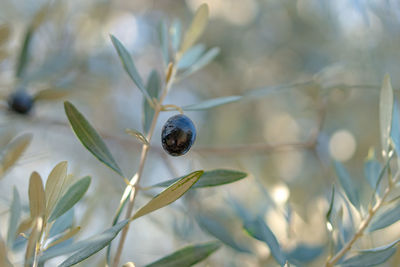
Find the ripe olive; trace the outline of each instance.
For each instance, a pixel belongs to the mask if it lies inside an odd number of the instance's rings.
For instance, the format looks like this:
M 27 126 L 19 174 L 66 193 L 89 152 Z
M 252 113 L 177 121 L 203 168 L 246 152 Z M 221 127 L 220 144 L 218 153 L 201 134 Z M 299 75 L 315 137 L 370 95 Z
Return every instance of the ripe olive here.
M 8 99 L 8 103 L 9 109 L 16 112 L 20 114 L 28 114 L 32 108 L 33 106 L 33 98 L 27 93 L 24 91 L 20 90 L 16 92 L 11 94 Z
M 162 145 L 165 151 L 173 156 L 179 156 L 187 153 L 193 144 L 196 138 L 196 129 L 191 119 L 186 116 L 182 114 L 181 114 L 170 117 L 164 125 L 162 129 L 161 140 L 162 138 Z

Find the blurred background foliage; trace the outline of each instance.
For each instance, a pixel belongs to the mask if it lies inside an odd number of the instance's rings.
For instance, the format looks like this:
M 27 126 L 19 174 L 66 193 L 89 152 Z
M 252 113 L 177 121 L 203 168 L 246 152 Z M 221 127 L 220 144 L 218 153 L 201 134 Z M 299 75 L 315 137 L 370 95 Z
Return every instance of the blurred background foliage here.
M 276 266 L 265 244 L 251 239 L 243 233 L 237 214 L 238 203 L 252 214 L 263 214 L 284 249 L 294 248 L 300 242 L 312 245 L 324 245 L 327 241 L 325 214 L 328 209 L 331 185 L 336 180 L 331 159 L 342 161 L 359 184 L 364 180 L 363 165 L 370 146 L 379 149 L 378 95 L 383 75 L 389 72 L 395 92 L 400 81 L 399 53 L 400 5 L 398 1 L 339 0 L 335 1 L 301 0 L 196 0 L 132 1 L 114 0 L 64 1 L 0 0 L 0 51 L 1 137 L 4 144 L 20 133 L 34 133 L 32 143 L 17 164 L 0 182 L 0 212 L 6 214 L 12 195 L 12 186 L 16 185 L 26 206 L 29 175 L 34 169 L 46 177 L 54 165 L 63 160 L 69 160 L 69 171 L 77 176 L 91 175 L 93 179 L 87 195 L 75 211 L 77 224 L 82 226 L 81 238 L 108 228 L 125 184 L 84 150 L 72 133 L 63 111 L 62 100 L 67 99 L 76 104 L 103 136 L 125 173 L 135 173 L 139 162 L 140 142 L 124 133 L 125 128 L 141 129 L 142 95 L 123 70 L 108 35 L 117 36 L 129 50 L 142 77 L 147 77 L 154 68 L 161 73 L 164 69 L 157 31 L 161 20 L 170 23 L 178 17 L 187 29 L 194 11 L 204 1 L 210 7 L 210 21 L 201 40 L 208 47 L 221 47 L 220 55 L 207 67 L 176 84 L 164 103 L 184 106 L 211 98 L 232 95 L 245 95 L 244 100 L 206 111 L 186 112 L 197 125 L 198 138 L 191 152 L 180 158 L 169 157 L 161 149 L 160 139 L 161 125 L 172 113 L 163 113 L 158 124 L 142 182 L 144 186 L 182 175 L 193 169 L 231 168 L 249 172 L 249 178 L 217 189 L 197 190 L 184 202 L 179 202 L 133 223 L 122 261 L 132 260 L 140 267 L 190 242 L 210 240 L 207 232 L 201 230 L 194 217 L 204 215 L 201 220 L 219 221 L 244 254 L 226 246 L 202 263 L 214 266 Z M 57 89 L 63 97 L 37 102 L 30 116 L 15 115 L 7 109 L 6 99 L 10 93 L 21 88 L 32 94 L 44 89 Z M 397 239 L 400 225 L 396 224 L 360 242 L 366 246 L 384 244 Z M 15 73 L 26 32 L 34 27 L 24 74 L 16 78 Z M 81 265 L 103 264 L 104 258 L 102 252 Z M 0 231 L 5 231 L 8 216 L 1 215 Z M 396 266 L 400 256 L 398 252 L 386 266 Z M 138 207 L 150 198 L 142 193 L 138 199 Z M 323 255 L 310 266 L 321 266 L 327 254 Z

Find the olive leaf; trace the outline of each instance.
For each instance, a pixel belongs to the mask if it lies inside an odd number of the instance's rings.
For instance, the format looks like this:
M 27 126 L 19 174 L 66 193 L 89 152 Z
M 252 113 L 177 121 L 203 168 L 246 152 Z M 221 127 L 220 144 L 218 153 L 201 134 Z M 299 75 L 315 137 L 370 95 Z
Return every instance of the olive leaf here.
M 152 100 L 145 88 L 141 77 L 138 72 L 130 55 L 128 51 L 125 47 L 115 36 L 111 35 L 110 36 L 111 40 L 119 56 L 124 69 L 130 77 L 132 80 L 150 103 L 152 102 Z
M 86 240 L 77 243 L 71 246 L 70 252 L 77 251 L 58 266 L 60 267 L 66 267 L 71 266 L 82 261 L 96 253 L 102 249 L 114 239 L 117 235 L 129 222 L 129 220 L 125 220 L 120 222 L 114 226 L 100 234 L 94 236 Z M 68 249 L 67 247 L 65 250 L 61 250 L 61 255 L 65 253 L 63 252 Z M 52 255 L 46 257 L 57 255 L 54 251 Z
M 68 230 L 64 235 L 59 238 L 56 239 L 48 245 L 46 249 L 50 249 L 49 248 L 61 243 L 73 237 L 80 231 L 80 227 L 79 226 Z
M 9 38 L 10 36 L 11 30 L 9 25 L 7 24 L 3 24 L 1 25 L 0 26 L 0 45 L 4 44 Z
M 181 53 L 183 53 L 193 45 L 202 34 L 204 31 L 208 21 L 209 13 L 209 9 L 207 4 L 202 4 L 197 10 L 195 14 L 191 24 L 189 28 L 186 32 L 183 41 L 181 48 Z
M 51 212 L 61 196 L 64 192 L 66 188 L 69 184 L 67 173 L 67 168 L 68 162 L 64 161 L 56 165 L 50 173 L 47 180 L 45 185 L 46 205 L 46 216 L 49 216 Z
M 204 53 L 205 49 L 205 45 L 203 44 L 197 44 L 186 51 L 180 59 L 176 66 L 177 69 L 179 70 L 191 67 L 201 56 Z
M 216 47 L 214 47 L 201 56 L 199 59 L 181 74 L 179 74 L 179 78 L 183 79 L 184 78 L 188 76 L 201 69 L 207 65 L 217 57 L 220 52 L 220 48 Z
M 380 125 L 382 151 L 387 156 L 388 154 L 392 121 L 393 105 L 393 90 L 391 85 L 390 76 L 386 74 L 381 88 L 380 97 L 379 107 Z
M 24 38 L 23 44 L 20 51 L 18 59 L 17 64 L 15 75 L 18 79 L 22 77 L 24 73 L 29 59 L 30 47 L 33 34 L 34 30 L 34 26 L 29 26 L 26 31 Z
M 186 106 L 183 106 L 182 109 L 186 111 L 203 110 L 212 108 L 231 103 L 239 101 L 242 97 L 240 96 L 226 96 L 228 97 L 224 97 L 216 98 L 204 101 L 199 103 Z
M 272 255 L 275 259 L 281 266 L 285 264 L 286 260 L 286 256 L 281 249 L 277 239 L 273 233 L 268 226 L 260 216 L 256 220 L 250 221 L 245 222 L 244 227 L 247 232 L 253 237 L 257 239 L 266 243 L 270 249 Z
M 32 134 L 22 134 L 24 135 L 19 136 L 13 140 L 8 144 L 6 146 L 1 152 L 0 155 L 0 175 L 4 175 L 10 168 L 10 167 L 14 165 L 17 160 L 21 157 L 22 153 L 26 150 L 32 139 Z
M 54 221 L 56 219 L 62 215 L 74 206 L 84 195 L 89 187 L 91 180 L 90 176 L 85 176 L 87 177 L 82 178 L 72 185 L 60 199 L 54 209 L 48 220 L 50 222 Z
M 132 216 L 131 220 L 133 220 L 154 211 L 166 206 L 171 203 L 178 199 L 197 182 L 199 178 L 203 175 L 204 171 L 195 171 L 180 179 L 167 188 L 158 195 L 151 200 L 141 208 Z
M 146 265 L 146 267 L 172 267 L 176 266 L 185 267 L 189 267 L 203 260 L 213 253 L 221 247 L 221 243 L 218 241 L 213 241 L 208 243 L 191 245 L 181 249 L 150 264 Z
M 7 243 L 9 247 L 12 247 L 14 241 L 16 237 L 17 229 L 21 213 L 21 202 L 19 194 L 17 189 L 14 185 L 13 192 L 13 197 L 10 209 L 9 225 L 8 230 L 7 239 Z
M 334 163 L 335 170 L 340 183 L 346 195 L 351 203 L 358 209 L 360 206 L 359 193 L 352 179 L 344 166 L 340 162 L 336 161 Z
M 215 169 L 217 170 L 205 171 L 204 173 L 199 179 L 191 188 L 200 188 L 216 186 L 222 185 L 235 182 L 244 178 L 248 175 L 243 172 L 239 171 L 223 169 Z M 150 187 L 167 187 L 174 183 L 180 179 L 183 179 L 180 177 L 156 184 Z
M 13 265 L 10 261 L 7 254 L 7 249 L 6 245 L 1 237 L 0 238 L 0 266 L 7 267 L 13 267 Z
M 175 53 L 178 52 L 180 46 L 181 40 L 182 29 L 181 23 L 179 19 L 175 19 L 172 23 L 170 30 L 172 48 Z
M 400 240 L 397 240 L 387 245 L 371 249 L 359 250 L 356 255 L 345 260 L 341 262 L 340 266 L 345 267 L 352 267 L 361 266 L 365 267 L 374 266 L 383 263 L 389 259 L 396 251 L 396 246 L 400 241 Z
M 42 217 L 45 213 L 46 203 L 45 194 L 41 177 L 40 176 L 37 172 L 33 172 L 31 175 L 29 183 L 29 200 L 30 212 L 31 218 Z
M 33 98 L 35 101 L 48 100 L 57 100 L 63 98 L 69 94 L 70 93 L 69 91 L 65 89 L 49 88 L 48 89 L 44 89 L 36 93 L 33 97 Z
M 153 70 L 150 74 L 148 79 L 147 82 L 146 87 L 147 91 L 150 96 L 150 97 L 158 99 L 159 93 L 161 89 L 161 83 L 160 78 L 157 71 Z M 143 103 L 143 110 L 142 114 L 143 118 L 142 123 L 143 121 L 143 129 L 144 133 L 148 133 L 154 116 L 154 111 L 153 107 L 151 107 L 148 101 L 144 98 Z
M 83 145 L 85 147 L 98 159 L 113 170 L 123 177 L 124 176 L 120 168 L 117 164 L 101 137 L 82 114 L 77 109 L 71 102 L 66 101 L 64 104 L 64 109 L 72 128 L 76 135 Z

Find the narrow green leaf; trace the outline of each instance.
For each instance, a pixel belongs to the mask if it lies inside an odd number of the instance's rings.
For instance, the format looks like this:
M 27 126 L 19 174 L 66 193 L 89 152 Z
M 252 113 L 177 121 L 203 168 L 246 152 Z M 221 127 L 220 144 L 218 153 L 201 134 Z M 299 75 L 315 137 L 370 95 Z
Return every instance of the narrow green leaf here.
M 340 162 L 336 161 L 334 163 L 336 173 L 340 183 L 346 195 L 350 201 L 357 209 L 360 207 L 359 194 L 357 189 L 349 174 L 345 168 Z
M 370 232 L 387 227 L 399 221 L 400 219 L 400 203 L 397 203 L 397 205 L 374 217 L 368 229 L 369 233 Z
M 146 145 L 149 145 L 149 143 L 144 135 L 138 131 L 137 130 L 131 129 L 129 129 L 129 128 L 125 130 L 126 133 L 136 138 L 141 142 Z
M 136 212 L 131 219 L 132 220 L 136 219 L 142 216 L 159 209 L 168 205 L 178 199 L 197 182 L 199 178 L 203 175 L 204 171 L 195 171 L 184 177 L 179 180 L 164 190 Z
M 321 246 L 312 246 L 301 243 L 300 243 L 293 249 L 285 253 L 288 259 L 292 262 L 297 264 L 300 263 L 307 263 L 312 261 L 319 257 L 323 252 L 325 247 Z
M 182 107 L 183 110 L 188 111 L 199 110 L 203 110 L 208 109 L 227 104 L 239 101 L 242 97 L 240 96 L 227 96 L 229 97 L 224 97 L 216 98 L 204 101 L 197 104 L 190 105 Z
M 376 186 L 379 178 L 380 173 L 382 168 L 380 162 L 377 160 L 374 149 L 370 149 L 366 160 L 364 164 L 364 174 L 367 179 L 368 182 L 372 189 L 375 189 Z
M 45 89 L 38 92 L 33 97 L 35 101 L 39 101 L 44 100 L 48 101 L 49 100 L 58 100 L 65 97 L 66 96 L 70 93 L 70 91 L 65 89 L 49 88 L 50 89 Z
M 175 19 L 172 24 L 171 29 L 170 27 L 171 42 L 172 48 L 175 53 L 178 52 L 178 51 L 180 47 L 181 37 L 182 31 L 181 27 L 181 23 L 179 19 Z
M 156 70 L 153 70 L 150 75 L 147 81 L 146 87 L 147 91 L 151 98 L 155 98 L 158 99 L 160 90 L 161 90 L 161 85 L 160 78 Z M 150 105 L 148 101 L 144 98 L 143 103 L 143 129 L 144 133 L 148 133 L 154 116 L 154 110 Z
M 395 150 L 398 156 L 400 155 L 400 110 L 397 101 L 394 101 L 393 111 L 392 118 L 391 133 L 390 135 L 395 147 Z
M 205 259 L 211 254 L 220 248 L 221 244 L 219 241 L 215 241 L 202 244 L 191 245 L 181 249 L 161 259 L 146 266 L 147 267 L 173 267 L 177 266 L 182 267 L 189 267 Z
M 46 216 L 48 217 L 61 196 L 68 185 L 66 184 L 67 180 L 67 168 L 68 162 L 64 161 L 56 165 L 50 173 L 47 180 L 45 185 L 46 205 Z
M 41 217 L 44 215 L 45 211 L 46 203 L 45 194 L 41 177 L 40 176 L 37 172 L 33 172 L 31 175 L 29 183 L 29 192 L 28 190 L 29 200 L 31 218 Z
M 161 21 L 159 27 L 159 36 L 161 48 L 162 53 L 164 61 L 167 66 L 170 61 L 169 57 L 169 39 L 168 28 L 165 22 L 166 21 Z
M 51 250 L 47 254 L 45 251 L 38 261 L 42 262 L 55 257 L 73 252 L 76 252 L 66 259 L 59 267 L 64 267 L 71 266 L 84 260 L 102 249 L 114 239 L 117 235 L 129 222 L 129 220 L 124 220 L 100 234 L 91 237 L 85 240 L 76 243 L 69 246 Z
M 47 249 L 51 247 L 53 247 L 73 237 L 79 232 L 81 228 L 79 226 L 77 227 L 69 229 L 63 236 L 62 236 L 53 240 L 47 247 Z
M 90 184 L 91 180 L 90 176 L 86 176 L 78 181 L 72 185 L 60 199 L 54 209 L 48 221 L 51 222 L 53 221 L 62 215 L 70 209 L 83 197 L 87 190 Z
M 64 104 L 65 112 L 72 127 L 76 135 L 83 145 L 98 159 L 113 170 L 119 174 L 123 177 L 124 175 L 111 154 L 108 149 L 101 137 L 80 112 L 76 108 L 74 105 L 67 101 Z
M 124 69 L 136 85 L 138 87 L 149 102 L 153 102 L 152 101 L 148 93 L 145 88 L 142 80 L 128 51 L 124 46 L 117 38 L 112 35 L 110 35 L 111 40 L 115 48 L 116 49 L 122 63 Z
M 200 178 L 193 186 L 192 188 L 201 188 L 206 187 L 217 186 L 234 182 L 244 178 L 248 175 L 243 172 L 233 170 L 221 169 L 215 169 L 217 170 L 205 171 L 204 173 Z M 172 179 L 164 182 L 158 183 L 150 187 L 167 187 L 179 180 L 183 178 L 183 177 Z
M 388 260 L 396 251 L 396 246 L 400 240 L 397 240 L 387 245 L 371 249 L 363 250 L 358 251 L 358 254 L 352 257 L 347 259 L 341 263 L 341 267 L 357 267 L 361 266 L 365 267 L 374 266 L 381 264 Z
M 71 227 L 73 223 L 74 213 L 74 209 L 72 208 L 57 219 L 55 221 L 52 225 L 50 230 L 49 237 L 50 238 L 60 234 L 64 232 L 69 228 Z
M 177 69 L 180 70 L 191 67 L 201 56 L 204 53 L 205 49 L 205 45 L 203 44 L 197 44 L 186 51 L 181 58 L 177 64 Z
M 215 218 L 211 218 L 211 217 L 207 215 L 197 214 L 195 218 L 200 227 L 211 235 L 218 239 L 223 243 L 239 252 L 246 253 L 252 253 L 250 249 L 246 246 L 239 242 L 235 239 L 233 233 L 229 231 L 229 230 L 226 226 L 225 222 Z
M 189 68 L 181 74 L 180 75 L 181 78 L 184 78 L 188 76 L 201 69 L 207 65 L 217 57 L 220 52 L 220 48 L 216 47 L 213 48 L 209 50 L 204 54 Z
M 204 31 L 208 21 L 209 13 L 208 5 L 206 4 L 202 4 L 197 10 L 195 14 L 191 24 L 184 37 L 181 49 L 181 53 L 183 53 L 191 47 L 198 39 L 202 34 Z
M 30 47 L 34 29 L 33 28 L 32 26 L 29 26 L 26 32 L 24 37 L 24 41 L 20 51 L 17 63 L 16 74 L 14 75 L 18 78 L 21 78 L 25 72 L 27 64 L 29 59 Z
M 388 155 L 390 140 L 390 135 L 392 122 L 393 102 L 393 90 L 391 84 L 390 77 L 389 75 L 385 75 L 382 87 L 381 86 L 380 99 L 379 107 L 380 123 L 381 141 L 382 147 L 382 151 L 386 156 Z
M 10 209 L 10 213 L 8 229 L 7 240 L 8 247 L 12 247 L 15 239 L 21 213 L 21 203 L 19 194 L 17 189 L 14 185 L 13 190 L 13 198 Z
M 247 232 L 253 237 L 257 239 L 266 243 L 270 249 L 272 255 L 275 259 L 281 266 L 285 264 L 286 260 L 286 257 L 281 248 L 274 234 L 273 233 L 261 217 L 258 217 L 256 220 L 245 222 L 244 227 Z
M 20 136 L 19 136 L 13 140 L 8 144 L 6 146 L 1 152 L 0 157 L 0 175 L 4 175 L 16 162 L 27 148 L 29 145 L 32 139 L 32 134 L 24 134 Z
M 336 186 L 332 185 L 331 197 L 329 206 L 328 210 L 326 214 L 326 221 L 330 223 L 332 226 L 332 219 L 331 217 L 334 203 L 335 193 L 335 187 Z

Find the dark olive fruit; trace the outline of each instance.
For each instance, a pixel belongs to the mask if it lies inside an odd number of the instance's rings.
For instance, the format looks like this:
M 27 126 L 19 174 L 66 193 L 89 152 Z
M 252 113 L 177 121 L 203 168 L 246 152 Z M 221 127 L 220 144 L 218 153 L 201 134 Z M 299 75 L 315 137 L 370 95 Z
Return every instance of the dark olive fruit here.
M 196 138 L 196 130 L 194 125 L 190 118 L 184 115 L 180 114 L 169 118 L 162 128 L 162 132 L 161 136 L 162 140 L 162 145 L 165 151 L 173 156 L 179 156 L 187 153 L 193 144 Z
M 29 94 L 24 91 L 20 90 L 10 95 L 8 99 L 8 103 L 9 109 L 16 112 L 20 114 L 28 114 L 32 108 L 33 106 L 33 99 Z

